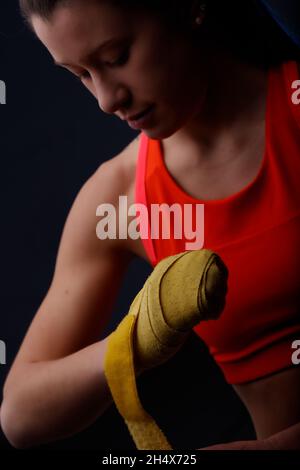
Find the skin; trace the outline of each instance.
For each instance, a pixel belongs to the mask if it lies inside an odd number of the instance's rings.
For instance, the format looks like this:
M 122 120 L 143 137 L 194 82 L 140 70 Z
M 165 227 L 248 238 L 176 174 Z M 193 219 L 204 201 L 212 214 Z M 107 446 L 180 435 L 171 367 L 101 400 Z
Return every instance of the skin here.
M 115 115 L 122 119 L 126 116 L 136 114 L 154 103 L 155 107 L 151 122 L 143 131 L 151 138 L 160 139 L 163 144 L 165 162 L 170 172 L 185 190 L 196 197 L 210 199 L 225 197 L 241 189 L 255 177 L 260 166 L 264 147 L 264 124 L 267 84 L 266 72 L 244 63 L 240 63 L 227 51 L 208 37 L 202 40 L 192 40 L 188 37 L 170 33 L 159 19 L 148 14 L 125 12 L 108 4 L 89 0 L 77 0 L 66 7 L 58 7 L 48 22 L 35 15 L 31 19 L 35 33 L 48 50 L 55 62 L 79 77 L 86 88 L 93 94 L 103 112 Z M 298 402 L 300 387 L 299 369 L 290 369 L 248 384 L 238 385 L 235 389 L 249 410 L 257 432 L 258 441 L 213 446 L 212 449 L 282 449 L 295 448 L 300 441 L 299 435 L 300 409 Z M 148 259 L 139 241 L 131 242 L 130 249 L 143 258 Z M 114 37 L 119 41 L 100 50 L 98 46 Z M 278 400 L 282 400 L 283 389 L 285 399 L 281 407 L 277 407 Z M 134 180 L 134 170 L 128 179 Z M 122 59 L 119 64 L 113 62 Z
M 137 15 L 114 8 L 105 3 L 75 1 L 68 8 L 58 7 L 48 23 L 37 17 L 32 17 L 32 24 L 37 35 L 49 51 L 55 62 L 61 64 L 81 79 L 83 84 L 96 98 L 102 111 L 122 118 L 140 112 L 153 103 L 155 107 L 152 123 L 144 131 L 151 138 L 162 140 L 166 165 L 174 176 L 181 181 L 184 188 L 192 184 L 191 193 L 195 196 L 200 185 L 202 192 L 200 196 L 206 199 L 226 197 L 233 189 L 238 191 L 255 176 L 261 163 L 264 143 L 264 122 L 266 94 L 266 73 L 240 63 L 208 39 L 204 41 L 192 41 L 188 38 L 171 34 L 157 18 L 141 13 Z M 125 40 L 117 46 L 111 47 L 88 57 L 98 46 L 113 37 Z M 112 66 L 113 61 L 120 59 L 130 44 L 130 59 L 121 66 Z M 189 167 L 193 167 L 193 176 L 185 179 L 185 174 L 190 175 Z M 186 168 L 180 168 L 178 162 L 182 163 Z M 182 158 L 183 151 L 185 156 L 184 162 Z
M 70 8 L 58 8 L 47 25 L 40 17 L 32 17 L 32 24 L 37 35 L 47 48 L 56 62 L 63 65 L 81 79 L 83 84 L 96 98 L 102 111 L 122 118 L 127 115 L 133 115 L 143 110 L 152 103 L 156 104 L 155 120 L 160 121 L 160 125 L 148 131 L 148 135 L 154 138 L 166 138 L 182 127 L 191 114 L 195 114 L 199 108 L 198 103 L 203 101 L 206 82 L 205 76 L 199 82 L 199 72 L 204 69 L 199 62 L 198 71 L 193 63 L 197 52 L 191 49 L 186 55 L 187 48 L 181 39 L 171 35 L 161 26 L 157 29 L 157 19 L 141 14 L 135 14 L 92 1 L 85 2 L 75 1 Z M 107 40 L 116 37 L 120 43 L 98 51 L 94 56 L 88 57 L 89 53 Z M 112 63 L 128 51 L 130 46 L 130 57 L 123 66 L 113 66 Z M 179 95 L 178 89 L 197 89 L 197 97 L 191 96 L 187 101 L 185 94 Z M 162 61 L 161 58 L 168 56 L 168 62 Z M 171 107 L 175 111 L 170 113 Z

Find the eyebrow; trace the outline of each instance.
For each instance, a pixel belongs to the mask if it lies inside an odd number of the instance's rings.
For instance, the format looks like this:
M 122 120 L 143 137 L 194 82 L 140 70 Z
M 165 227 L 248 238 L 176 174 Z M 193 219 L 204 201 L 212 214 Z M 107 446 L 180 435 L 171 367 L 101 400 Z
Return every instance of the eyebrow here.
M 88 53 L 86 57 L 82 58 L 81 61 L 84 62 L 86 61 L 97 54 L 98 53 L 103 49 L 113 44 L 119 43 L 123 41 L 124 41 L 124 39 L 118 38 L 113 38 L 106 41 L 95 48 L 92 52 Z M 69 66 L 73 67 L 77 65 L 74 64 L 70 64 L 56 61 L 57 60 L 54 60 L 54 64 L 57 66 Z

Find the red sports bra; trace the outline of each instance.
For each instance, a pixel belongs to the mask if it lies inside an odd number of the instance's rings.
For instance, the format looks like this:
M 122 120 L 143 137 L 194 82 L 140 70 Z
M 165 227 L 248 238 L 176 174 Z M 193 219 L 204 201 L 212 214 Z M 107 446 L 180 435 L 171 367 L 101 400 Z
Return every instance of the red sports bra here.
M 266 135 L 264 157 L 259 171 L 254 180 L 240 191 L 224 199 L 203 201 L 195 198 L 185 192 L 174 179 L 165 165 L 160 141 L 151 139 L 142 133 L 137 165 L 135 202 L 146 205 L 150 214 L 150 204 L 192 204 L 193 209 L 198 204 L 204 204 L 204 248 L 212 249 L 222 257 L 229 270 L 228 292 L 225 310 L 218 320 L 201 323 L 193 329 L 205 342 L 229 383 L 244 383 L 293 366 L 291 359 L 293 351 L 290 344 L 296 339 L 300 339 L 300 107 L 292 103 L 292 83 L 299 78 L 296 62 L 291 61 L 268 71 L 268 91 L 266 111 Z M 171 234 L 170 239 L 143 239 L 144 247 L 153 266 L 166 257 L 186 250 L 186 238 L 177 239 Z

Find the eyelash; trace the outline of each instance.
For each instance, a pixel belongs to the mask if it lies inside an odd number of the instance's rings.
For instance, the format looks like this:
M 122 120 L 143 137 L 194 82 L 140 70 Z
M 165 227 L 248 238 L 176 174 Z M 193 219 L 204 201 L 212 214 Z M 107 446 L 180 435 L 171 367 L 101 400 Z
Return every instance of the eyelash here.
M 125 64 L 127 61 L 129 57 L 129 51 L 127 48 L 119 57 L 116 61 L 112 62 L 113 63 L 107 62 L 106 64 L 111 67 L 121 66 Z
M 126 49 L 116 61 L 112 62 L 106 62 L 105 65 L 109 67 L 118 67 L 124 65 L 125 65 L 128 60 L 129 56 L 129 50 Z M 77 76 L 78 79 L 81 80 L 87 79 L 91 77 L 90 76 L 89 72 L 85 72 L 82 74 Z
M 76 77 L 79 81 L 83 81 L 82 80 L 90 78 L 90 76 L 89 72 L 84 72 L 84 73 L 80 75 L 76 75 Z

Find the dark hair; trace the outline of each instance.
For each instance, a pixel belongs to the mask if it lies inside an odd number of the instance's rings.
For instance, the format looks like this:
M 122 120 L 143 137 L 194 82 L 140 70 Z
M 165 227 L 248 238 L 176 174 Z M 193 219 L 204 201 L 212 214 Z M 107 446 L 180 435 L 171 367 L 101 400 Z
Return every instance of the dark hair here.
M 135 8 L 151 11 L 159 12 L 161 16 L 166 16 L 167 13 L 173 17 L 177 16 L 179 20 L 178 13 L 182 14 L 183 12 L 188 10 L 193 2 L 193 0 L 171 0 L 167 1 L 161 0 L 99 0 L 119 7 L 123 7 L 124 9 Z M 50 19 L 53 13 L 58 6 L 66 6 L 75 0 L 19 0 L 20 9 L 23 17 L 29 24 L 31 15 L 36 15 L 46 20 Z
M 202 26 L 199 30 L 199 38 L 206 36 L 214 37 L 217 42 L 230 49 L 240 60 L 250 62 L 258 66 L 266 68 L 288 60 L 299 60 L 299 50 L 290 39 L 271 17 L 260 0 L 204 0 L 197 3 L 206 3 L 206 16 Z M 130 8 L 144 10 L 157 14 L 175 31 L 189 31 L 190 26 L 192 9 L 196 2 L 191 0 L 98 0 L 128 9 Z M 30 26 L 30 19 L 32 15 L 37 15 L 46 20 L 50 20 L 53 13 L 57 7 L 70 4 L 73 0 L 19 0 L 21 12 L 26 21 Z

